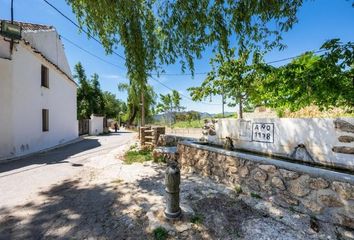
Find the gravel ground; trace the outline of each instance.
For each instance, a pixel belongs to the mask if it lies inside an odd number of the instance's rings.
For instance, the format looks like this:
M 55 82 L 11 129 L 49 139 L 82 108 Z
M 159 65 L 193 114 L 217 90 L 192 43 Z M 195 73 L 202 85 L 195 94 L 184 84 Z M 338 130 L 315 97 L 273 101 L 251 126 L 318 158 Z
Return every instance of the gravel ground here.
M 307 216 L 275 207 L 260 199 L 250 196 L 246 193 L 238 194 L 233 190 L 209 180 L 196 175 L 182 173 L 181 194 L 181 204 L 184 216 L 178 221 L 168 221 L 163 218 L 164 200 L 164 187 L 163 180 L 165 166 L 152 163 L 126 165 L 122 160 L 122 155 L 129 145 L 124 145 L 86 159 L 81 169 L 76 175 L 42 190 L 25 203 L 12 207 L 1 207 L 0 212 L 0 239 L 154 239 L 153 230 L 160 226 L 164 227 L 169 233 L 168 239 L 247 239 L 251 240 L 274 239 L 349 239 L 353 232 L 320 222 L 314 222 Z

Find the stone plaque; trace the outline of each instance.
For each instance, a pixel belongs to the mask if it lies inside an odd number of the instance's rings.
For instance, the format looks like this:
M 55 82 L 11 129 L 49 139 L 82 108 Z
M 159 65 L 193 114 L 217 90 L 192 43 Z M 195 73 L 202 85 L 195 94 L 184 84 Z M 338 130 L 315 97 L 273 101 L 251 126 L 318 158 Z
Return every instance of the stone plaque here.
M 274 141 L 274 123 L 253 123 L 252 126 L 252 141 L 261 142 L 273 143 Z

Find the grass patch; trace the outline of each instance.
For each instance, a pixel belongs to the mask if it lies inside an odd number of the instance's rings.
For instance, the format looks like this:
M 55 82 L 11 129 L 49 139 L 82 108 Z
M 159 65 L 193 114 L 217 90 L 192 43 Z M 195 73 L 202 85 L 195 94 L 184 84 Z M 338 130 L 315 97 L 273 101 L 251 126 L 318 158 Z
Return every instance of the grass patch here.
M 138 150 L 132 149 L 128 151 L 127 151 L 124 156 L 124 162 L 127 164 L 140 163 L 153 160 L 152 153 L 152 151 L 150 150 Z
M 204 216 L 201 214 L 197 214 L 195 215 L 191 218 L 190 222 L 194 224 L 202 224 L 204 219 Z
M 262 199 L 262 198 L 259 194 L 252 192 L 250 193 L 251 197 L 258 199 Z
M 204 121 L 202 120 L 193 120 L 191 121 L 179 121 L 173 124 L 172 127 L 173 128 L 202 128 L 204 125 Z
M 115 184 L 119 184 L 125 182 L 121 179 L 116 179 L 115 181 L 114 179 L 111 183 Z
M 152 162 L 160 164 L 166 163 L 166 159 L 163 157 L 159 157 L 152 160 L 154 161 Z
M 237 194 L 241 194 L 243 192 L 242 187 L 238 184 L 237 183 L 234 187 L 234 189 Z
M 168 235 L 168 231 L 164 228 L 163 227 L 159 227 L 153 230 L 154 238 L 156 240 L 163 240 L 167 239 Z

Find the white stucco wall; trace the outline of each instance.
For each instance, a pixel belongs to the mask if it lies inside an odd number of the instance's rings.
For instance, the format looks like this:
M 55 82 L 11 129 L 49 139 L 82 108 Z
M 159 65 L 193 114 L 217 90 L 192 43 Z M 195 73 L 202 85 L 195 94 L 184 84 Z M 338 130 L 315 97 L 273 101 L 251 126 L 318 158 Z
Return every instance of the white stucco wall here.
M 9 42 L 4 40 L 4 38 L 0 37 L 0 58 L 10 59 L 11 55 L 10 54 L 10 44 Z
M 3 154 L 8 155 L 13 146 L 12 121 L 12 102 L 13 97 L 12 84 L 13 84 L 12 79 L 12 62 L 9 60 L 0 58 L 0 159 Z
M 339 142 L 337 137 L 345 135 L 354 137 L 354 133 L 343 132 L 335 128 L 334 121 L 337 119 L 325 118 L 262 118 L 258 119 L 251 119 L 242 121 L 234 119 L 219 119 L 215 126 L 217 135 L 215 141 L 220 142 L 227 137 L 232 137 L 236 148 L 238 148 L 272 154 L 283 156 L 289 156 L 299 144 L 304 144 L 315 162 L 323 163 L 329 165 L 335 165 L 344 167 L 354 169 L 354 155 L 350 154 L 336 153 L 331 150 L 335 146 L 341 146 L 354 147 L 354 142 L 348 143 Z M 251 135 L 256 133 L 252 129 L 255 123 L 271 123 L 274 127 L 274 136 L 270 138 L 269 142 L 260 142 Z M 354 118 L 341 118 L 349 123 L 354 124 Z
M 26 41 L 30 42 L 31 46 L 32 46 L 43 54 L 48 59 L 55 64 L 62 70 L 72 78 L 70 69 L 65 53 L 62 43 L 57 32 L 53 29 L 51 30 L 44 30 L 32 31 L 22 32 L 22 36 Z
M 33 53 L 29 46 L 20 43 L 16 45 L 11 61 L 0 59 L 0 148 L 0 160 L 23 155 L 52 147 L 69 141 L 78 137 L 78 128 L 76 110 L 76 85 L 41 57 L 37 54 Z M 41 87 L 41 64 L 45 65 L 49 70 L 49 88 Z M 42 130 L 42 109 L 49 109 L 49 132 L 43 132 Z
M 104 129 L 103 128 L 103 121 L 104 117 L 100 116 L 91 115 L 89 125 L 89 135 L 97 135 L 102 134 Z

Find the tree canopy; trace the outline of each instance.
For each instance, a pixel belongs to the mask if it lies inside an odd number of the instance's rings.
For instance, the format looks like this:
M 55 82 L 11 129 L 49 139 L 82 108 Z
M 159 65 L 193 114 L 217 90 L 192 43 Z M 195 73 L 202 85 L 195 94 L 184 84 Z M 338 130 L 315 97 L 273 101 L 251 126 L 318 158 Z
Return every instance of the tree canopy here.
M 137 87 L 138 83 L 133 81 L 130 84 L 126 83 L 119 83 L 118 86 L 118 90 L 121 91 L 126 91 L 128 94 L 126 115 L 124 117 L 124 121 L 129 125 L 133 124 L 137 117 L 140 118 L 142 113 L 139 110 L 142 104 L 140 96 L 141 96 L 141 90 L 138 86 Z M 149 118 L 153 112 L 153 111 L 152 107 L 156 104 L 155 103 L 156 94 L 151 86 L 145 86 L 144 89 L 145 87 L 144 93 L 143 93 L 145 101 L 144 102 L 146 111 L 144 111 L 144 116 L 145 118 Z
M 354 111 L 354 43 L 349 42 L 344 44 L 337 39 L 333 39 L 325 42 L 320 49 L 326 51 L 321 55 L 316 55 L 312 52 L 308 52 L 303 54 L 286 65 L 276 68 L 269 66 L 263 69 L 265 72 L 264 78 L 259 79 L 257 83 L 257 94 L 252 101 L 271 107 L 282 110 L 288 109 L 291 111 L 295 111 L 310 105 L 315 105 L 322 109 L 327 109 L 333 107 L 351 108 Z
M 109 118 L 113 118 L 118 117 L 119 112 L 126 112 L 126 106 L 124 102 L 117 99 L 115 95 L 109 92 L 103 92 L 100 87 L 99 80 L 99 76 L 94 73 L 91 79 L 87 78 L 85 71 L 81 63 L 80 62 L 75 65 L 74 70 L 74 78 L 78 81 L 77 98 L 77 115 L 78 119 L 86 119 L 90 118 L 91 114 L 104 115 Z
M 303 2 L 302 0 L 279 0 L 275 1 L 261 0 L 240 0 L 236 1 L 224 0 L 219 1 L 209 0 L 166 0 L 162 1 L 148 0 L 138 0 L 134 1 L 126 0 L 108 1 L 100 0 L 96 1 L 84 0 L 66 0 L 71 6 L 78 19 L 80 25 L 86 27 L 90 35 L 97 35 L 108 53 L 112 53 L 119 45 L 124 47 L 125 63 L 130 84 L 140 93 L 142 116 L 145 116 L 145 94 L 148 76 L 154 71 L 160 71 L 163 64 L 173 64 L 179 60 L 183 72 L 188 67 L 190 71 L 194 73 L 194 58 L 201 58 L 203 50 L 210 46 L 216 49 L 230 49 L 230 43 L 239 51 L 257 49 L 271 49 L 275 47 L 284 47 L 281 43 L 281 33 L 290 29 L 297 21 L 296 13 Z M 130 90 L 129 94 L 134 94 Z
M 169 120 L 171 125 L 172 123 L 172 119 L 175 118 L 176 112 L 178 112 L 183 109 L 185 108 L 183 107 L 182 107 L 180 102 L 181 100 L 181 98 L 179 92 L 175 90 L 173 90 L 172 93 L 169 93 L 165 95 L 161 94 L 160 95 L 160 101 L 157 105 L 156 113 L 164 113 L 165 115 L 165 119 L 167 122 L 167 117 L 169 114 Z

